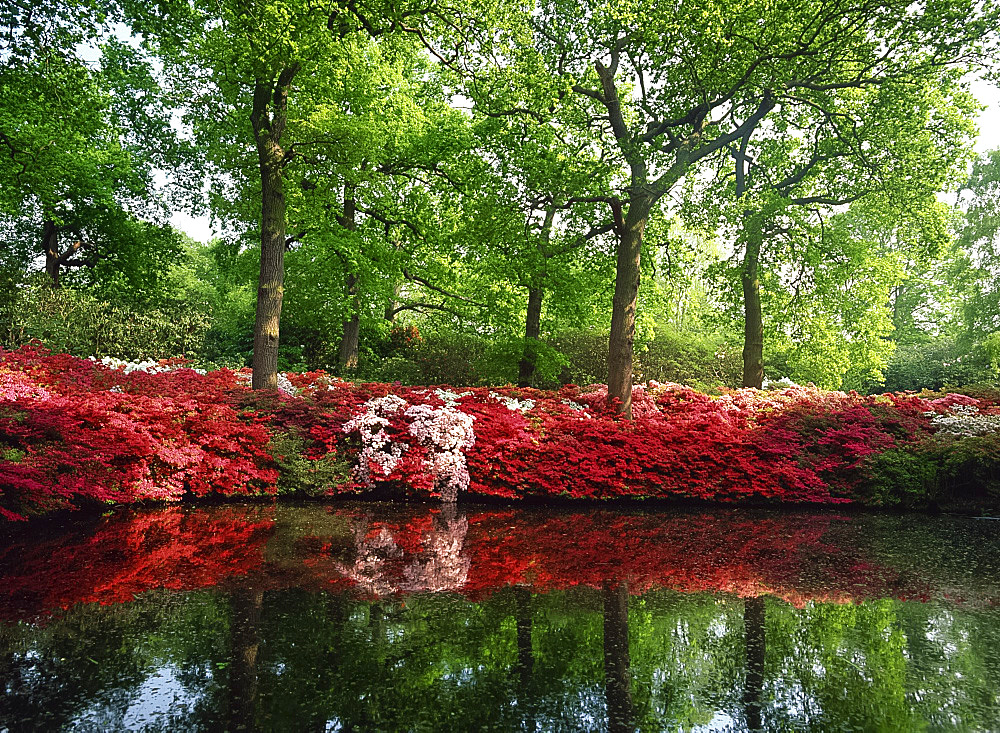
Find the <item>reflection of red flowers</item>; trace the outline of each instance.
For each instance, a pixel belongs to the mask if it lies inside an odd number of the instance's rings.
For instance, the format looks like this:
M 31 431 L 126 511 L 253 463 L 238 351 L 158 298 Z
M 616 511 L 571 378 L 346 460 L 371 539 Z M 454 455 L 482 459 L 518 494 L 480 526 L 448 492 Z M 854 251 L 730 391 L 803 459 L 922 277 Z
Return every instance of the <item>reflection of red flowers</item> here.
M 273 528 L 268 509 L 229 507 L 189 512 L 179 506 L 102 520 L 92 532 L 75 534 L 55 540 L 14 545 L 0 552 L 0 609 L 10 612 L 33 613 L 83 603 L 113 604 L 130 601 L 138 594 L 157 587 L 184 590 L 215 586 L 227 578 L 244 576 L 262 567 L 264 546 Z
M 394 509 L 391 516 L 380 518 L 385 509 L 331 509 L 341 534 L 283 539 L 272 519 L 273 508 L 229 506 L 145 512 L 105 519 L 90 533 L 81 531 L 53 540 L 12 545 L 0 551 L 0 618 L 36 618 L 48 611 L 80 602 L 121 603 L 155 587 L 187 590 L 218 585 L 271 589 L 346 590 L 365 599 L 419 592 L 456 592 L 476 600 L 513 585 L 544 593 L 579 585 L 600 588 L 605 581 L 627 581 L 633 594 L 662 588 L 683 592 L 726 592 L 747 598 L 769 593 L 798 606 L 810 601 L 843 602 L 882 597 L 913 599 L 953 596 L 954 589 L 909 576 L 866 555 L 849 531 L 851 518 L 822 515 L 790 515 L 755 518 L 733 511 L 670 514 L 560 513 L 485 511 L 466 515 L 417 507 Z M 272 536 L 277 544 L 264 551 Z

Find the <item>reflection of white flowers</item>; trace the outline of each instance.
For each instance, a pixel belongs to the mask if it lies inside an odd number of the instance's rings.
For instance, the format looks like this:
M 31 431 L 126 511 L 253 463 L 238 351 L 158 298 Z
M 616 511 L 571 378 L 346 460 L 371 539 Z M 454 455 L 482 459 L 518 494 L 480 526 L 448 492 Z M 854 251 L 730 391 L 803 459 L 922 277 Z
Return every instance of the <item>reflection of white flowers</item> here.
M 958 437 L 971 437 L 985 435 L 1000 431 L 1000 415 L 981 415 L 977 406 L 966 404 L 953 404 L 948 408 L 950 412 L 942 414 L 932 411 L 923 414 L 931 418 L 931 424 L 935 429 L 936 433 Z
M 404 582 L 401 588 L 405 591 L 440 592 L 460 589 L 466 582 L 471 563 L 470 558 L 463 555 L 464 540 L 468 529 L 468 521 L 463 517 L 435 519 L 433 530 L 423 536 L 423 551 L 404 570 Z
M 352 563 L 335 562 L 334 566 L 338 572 L 355 583 L 360 592 L 378 597 L 385 597 L 401 592 L 433 592 L 456 591 L 465 585 L 471 564 L 470 558 L 462 553 L 469 523 L 464 516 L 447 516 L 446 511 L 434 518 L 432 528 L 420 537 L 420 548 L 399 575 L 398 564 L 407 554 L 387 527 L 370 528 L 366 522 L 356 526 L 354 531 L 356 553 Z
M 408 432 L 428 451 L 427 465 L 435 479 L 435 485 L 445 501 L 454 501 L 458 491 L 467 489 L 470 481 L 464 452 L 475 443 L 473 427 L 474 418 L 450 406 L 435 408 L 428 405 L 418 405 L 408 408 L 405 414 L 412 419 Z
M 370 489 L 374 486 L 373 471 L 386 478 L 398 466 L 403 454 L 409 448 L 406 444 L 391 440 L 385 429 L 390 425 L 389 417 L 397 414 L 407 406 L 406 401 L 394 394 L 379 398 L 375 398 L 365 403 L 364 410 L 343 426 L 343 433 L 359 433 L 362 447 L 355 473 L 358 479 Z
M 355 529 L 355 541 L 357 552 L 353 564 L 334 563 L 337 570 L 346 577 L 354 581 L 363 592 L 380 597 L 398 592 L 398 587 L 386 569 L 387 562 L 401 556 L 403 552 L 396 543 L 390 531 L 383 526 L 372 536 L 368 536 L 366 525 Z

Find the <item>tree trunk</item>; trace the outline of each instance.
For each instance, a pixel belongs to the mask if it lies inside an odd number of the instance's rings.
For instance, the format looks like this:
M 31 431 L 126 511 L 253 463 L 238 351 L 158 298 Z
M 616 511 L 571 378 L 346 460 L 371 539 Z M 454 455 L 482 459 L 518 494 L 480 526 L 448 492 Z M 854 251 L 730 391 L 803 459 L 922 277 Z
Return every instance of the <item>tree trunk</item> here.
M 540 321 L 543 298 L 543 290 L 539 287 L 531 287 L 529 291 L 526 322 L 524 348 L 519 365 L 518 387 L 530 387 L 537 367 L 538 347 L 538 340 L 540 336 Z
M 251 122 L 258 154 L 261 183 L 261 252 L 252 361 L 252 388 L 276 390 L 280 319 L 284 285 L 284 260 L 286 232 L 286 203 L 284 189 L 283 168 L 286 161 L 286 152 L 280 145 L 287 121 L 287 101 L 292 82 L 300 67 L 294 63 L 282 69 L 276 80 L 257 79 L 254 90 Z
M 403 281 L 398 279 L 393 283 L 392 296 L 384 312 L 384 317 L 391 325 L 395 322 L 397 312 L 396 309 L 399 304 L 399 296 L 402 291 Z M 386 238 L 397 257 L 402 249 L 402 242 L 397 228 L 387 224 L 386 227 Z
M 258 674 L 257 659 L 259 646 L 260 622 L 263 598 L 263 590 L 236 590 L 232 596 L 231 639 L 231 658 L 229 668 L 229 732 L 256 730 L 255 718 L 258 684 Z
M 762 731 L 762 720 L 764 669 L 766 646 L 766 633 L 765 629 L 766 613 L 765 601 L 763 597 L 745 599 L 744 616 L 746 652 L 746 675 L 743 699 L 747 731 Z
M 395 323 L 395 319 L 397 314 L 397 308 L 399 304 L 399 297 L 402 290 L 402 282 L 396 282 L 393 286 L 392 297 L 384 312 L 384 317 L 391 325 Z
M 762 223 L 759 215 L 752 215 L 745 218 L 746 251 L 741 276 L 741 283 L 743 292 L 745 321 L 743 359 L 743 387 L 761 388 L 763 381 L 763 326 L 761 297 L 759 275 L 759 259 L 763 236 L 762 231 Z
M 277 389 L 277 373 L 280 317 L 283 297 L 285 238 L 285 207 L 284 183 L 276 151 L 260 151 L 260 165 L 262 184 L 262 203 L 261 252 L 252 365 L 253 369 L 252 384 L 253 389 Z
M 640 265 L 643 234 L 648 216 L 648 207 L 635 200 L 629 207 L 629 215 L 618 233 L 617 261 L 609 346 L 608 371 L 608 390 L 609 400 L 619 400 L 618 409 L 627 419 L 632 419 L 632 378 L 636 313 L 640 278 Z
M 60 276 L 61 260 L 58 241 L 58 230 L 54 222 L 48 219 L 43 222 L 42 247 L 45 257 L 45 266 L 46 272 L 49 278 L 49 283 L 52 288 L 60 288 Z
M 604 606 L 604 655 L 605 683 L 608 717 L 608 730 L 614 733 L 634 730 L 632 697 L 631 693 L 628 624 L 628 591 L 626 582 L 612 583 L 606 580 L 603 586 Z
M 353 273 L 348 273 L 346 277 L 347 292 L 349 299 L 349 317 L 343 321 L 342 337 L 338 357 L 339 375 L 344 376 L 356 370 L 358 362 L 360 327 L 360 298 L 357 285 L 357 276 Z M 356 204 L 353 195 L 353 188 L 350 184 L 346 184 L 344 194 L 344 215 L 342 221 L 343 226 L 350 231 L 356 230 Z

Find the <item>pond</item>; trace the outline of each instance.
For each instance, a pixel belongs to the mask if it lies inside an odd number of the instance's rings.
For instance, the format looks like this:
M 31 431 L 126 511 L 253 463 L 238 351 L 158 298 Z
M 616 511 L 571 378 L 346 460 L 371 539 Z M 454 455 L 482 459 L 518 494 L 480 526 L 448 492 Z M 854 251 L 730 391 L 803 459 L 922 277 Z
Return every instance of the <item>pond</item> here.
M 767 731 L 986 730 L 1000 727 L 1000 522 L 976 518 L 729 510 L 555 509 L 338 503 L 331 505 L 223 505 L 131 511 L 17 528 L 0 542 L 0 730 L 277 730 L 300 731 L 603 730 Z

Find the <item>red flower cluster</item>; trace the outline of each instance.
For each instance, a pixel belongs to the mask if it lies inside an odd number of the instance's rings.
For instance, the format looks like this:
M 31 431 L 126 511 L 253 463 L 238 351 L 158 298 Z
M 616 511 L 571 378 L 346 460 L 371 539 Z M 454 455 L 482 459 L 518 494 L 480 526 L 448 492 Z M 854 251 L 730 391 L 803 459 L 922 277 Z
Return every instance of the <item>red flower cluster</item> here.
M 646 498 L 676 497 L 730 501 L 751 498 L 788 502 L 837 503 L 862 500 L 866 462 L 888 450 L 910 449 L 934 432 L 930 415 L 972 403 L 954 395 L 934 401 L 906 395 L 863 396 L 796 387 L 772 393 L 740 389 L 715 398 L 675 384 L 635 388 L 633 421 L 619 420 L 608 403 L 606 389 L 568 386 L 557 392 L 512 388 L 455 390 L 341 382 L 320 372 L 288 376 L 299 395 L 253 393 L 227 369 L 202 375 L 188 368 L 154 374 L 118 371 L 87 360 L 27 347 L 0 355 L 0 516 L 9 519 L 88 501 L 131 502 L 147 499 L 174 500 L 188 496 L 274 493 L 280 470 L 292 476 L 288 445 L 298 445 L 297 470 L 307 461 L 335 462 L 350 479 L 324 488 L 330 495 L 395 486 L 420 496 L 435 496 L 434 449 L 405 407 L 385 415 L 385 425 L 363 435 L 348 424 L 366 411 L 371 400 L 393 394 L 407 405 L 456 410 L 473 418 L 474 443 L 441 463 L 459 477 L 468 471 L 469 493 L 499 497 Z M 997 407 L 974 400 L 986 415 Z
M 27 379 L 37 388 L 9 390 L 0 404 L 0 516 L 10 519 L 88 501 L 129 503 L 148 499 L 175 500 L 186 494 L 196 495 L 273 492 L 278 475 L 268 451 L 269 433 L 235 409 L 232 393 L 240 391 L 231 372 L 223 371 L 202 375 L 183 369 L 160 374 L 124 373 L 88 361 L 28 346 L 16 351 L 0 354 L 0 370 L 7 384 L 23 384 Z

